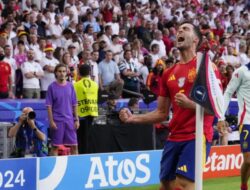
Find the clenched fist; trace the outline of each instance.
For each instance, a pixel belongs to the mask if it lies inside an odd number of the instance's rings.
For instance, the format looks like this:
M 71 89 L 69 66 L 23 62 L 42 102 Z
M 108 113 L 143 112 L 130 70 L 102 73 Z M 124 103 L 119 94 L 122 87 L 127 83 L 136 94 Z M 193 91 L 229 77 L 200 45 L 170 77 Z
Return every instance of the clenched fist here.
M 129 109 L 127 108 L 123 108 L 119 113 L 119 117 L 122 122 L 127 123 L 133 122 L 132 121 L 133 115 Z

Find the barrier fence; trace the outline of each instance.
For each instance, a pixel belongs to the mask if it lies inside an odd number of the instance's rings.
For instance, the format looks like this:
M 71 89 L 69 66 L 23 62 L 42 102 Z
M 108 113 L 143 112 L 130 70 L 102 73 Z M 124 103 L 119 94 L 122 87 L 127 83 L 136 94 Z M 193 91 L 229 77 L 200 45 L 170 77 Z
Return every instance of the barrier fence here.
M 128 152 L 116 153 L 111 153 L 95 154 L 72 156 L 14 159 L 0 160 L 0 189 L 27 190 L 66 190 L 74 188 L 74 190 L 91 189 L 108 189 L 124 187 L 139 186 L 145 186 L 159 183 L 158 177 L 160 169 L 161 150 L 153 150 L 151 151 Z M 243 159 L 239 145 L 212 147 L 207 163 L 204 167 L 204 178 L 210 178 L 232 176 L 238 176 L 240 173 L 240 169 Z M 47 124 L 47 112 L 45 107 L 44 100 L 5 100 L 0 102 L 0 122 L 14 122 L 16 118 L 20 115 L 21 109 L 27 106 L 33 107 L 37 114 L 37 121 Z M 230 106 L 228 110 L 228 114 L 236 115 L 238 111 L 237 100 L 230 101 Z M 147 106 L 140 100 L 140 109 L 145 109 L 153 110 L 156 106 L 156 101 Z M 117 109 L 127 105 L 127 100 L 118 100 Z
M 160 166 L 161 150 L 155 150 L 151 151 L 143 151 L 116 153 L 91 154 L 87 155 L 70 156 L 18 159 L 0 160 L 0 189 L 21 190 L 68 190 L 74 188 L 74 190 L 93 189 L 107 189 L 136 186 L 145 186 L 159 183 L 158 174 L 159 176 Z M 240 167 L 243 160 L 239 145 L 233 145 L 227 146 L 212 147 L 211 152 L 206 165 L 204 168 L 204 178 L 210 178 L 232 176 L 238 176 L 240 173 Z
M 18 99 L 14 100 L 10 99 L 0 100 L 0 122 L 15 122 L 15 120 L 21 113 L 22 108 L 26 107 L 27 106 L 32 107 L 35 111 L 37 116 L 37 120 L 43 122 L 47 123 L 48 122 L 47 111 L 45 104 L 45 100 L 23 99 Z M 236 99 L 232 99 L 229 106 L 227 114 L 237 115 L 238 109 L 238 104 Z M 157 102 L 155 101 L 147 105 L 142 101 L 139 101 L 139 108 L 143 110 L 150 110 L 148 111 L 155 109 L 157 105 Z M 117 110 L 125 106 L 127 106 L 128 100 L 129 99 L 119 99 L 116 104 Z M 101 104 L 103 105 L 98 105 L 101 107 L 105 105 L 106 104 Z

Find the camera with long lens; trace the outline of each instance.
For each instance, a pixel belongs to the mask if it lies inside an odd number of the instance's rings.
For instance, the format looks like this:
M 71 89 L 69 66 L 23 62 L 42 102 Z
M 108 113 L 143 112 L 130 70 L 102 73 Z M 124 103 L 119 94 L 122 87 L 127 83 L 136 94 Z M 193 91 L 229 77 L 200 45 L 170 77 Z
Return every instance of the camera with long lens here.
M 33 111 L 29 112 L 27 115 L 27 119 L 30 119 L 31 120 L 36 118 L 36 113 Z

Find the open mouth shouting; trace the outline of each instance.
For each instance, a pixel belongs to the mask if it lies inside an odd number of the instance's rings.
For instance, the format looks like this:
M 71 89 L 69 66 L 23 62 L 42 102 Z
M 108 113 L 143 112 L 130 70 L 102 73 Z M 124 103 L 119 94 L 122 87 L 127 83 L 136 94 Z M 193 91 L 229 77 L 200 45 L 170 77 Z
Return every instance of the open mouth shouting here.
M 178 47 L 182 46 L 185 40 L 185 37 L 181 36 L 178 36 L 177 39 L 177 47 Z
M 179 42 L 183 42 L 185 39 L 186 38 L 179 36 L 181 37 L 178 37 L 177 41 Z

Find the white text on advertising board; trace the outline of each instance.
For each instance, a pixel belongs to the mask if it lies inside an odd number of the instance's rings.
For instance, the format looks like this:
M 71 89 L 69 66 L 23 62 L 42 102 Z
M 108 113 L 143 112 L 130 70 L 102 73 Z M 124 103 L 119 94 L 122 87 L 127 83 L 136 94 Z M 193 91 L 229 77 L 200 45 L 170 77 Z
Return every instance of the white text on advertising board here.
M 128 185 L 132 183 L 133 182 L 140 184 L 146 183 L 150 178 L 151 174 L 150 175 L 150 170 L 148 166 L 144 164 L 149 162 L 149 154 L 141 154 L 136 157 L 135 163 L 130 159 L 124 159 L 119 161 L 113 158 L 115 157 L 111 156 L 108 156 L 108 159 L 104 162 L 102 162 L 101 157 L 92 157 L 90 158 L 91 162 L 91 166 L 88 179 L 86 185 L 85 183 L 85 187 L 86 189 L 91 188 L 93 188 L 94 184 L 92 183 L 95 181 L 99 181 L 99 186 L 102 187 L 113 186 L 113 187 L 117 186 L 121 184 L 124 185 Z M 137 176 L 137 172 L 142 172 L 144 175 L 140 177 Z M 107 170 L 107 172 L 104 171 Z
M 209 156 L 205 167 L 204 170 L 204 172 L 213 171 L 211 172 L 218 171 L 227 170 L 240 169 L 241 166 L 243 161 L 243 157 L 242 154 L 237 154 L 219 155 L 215 152 L 211 155 Z

